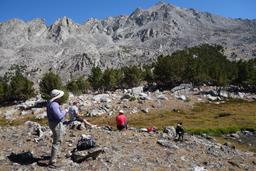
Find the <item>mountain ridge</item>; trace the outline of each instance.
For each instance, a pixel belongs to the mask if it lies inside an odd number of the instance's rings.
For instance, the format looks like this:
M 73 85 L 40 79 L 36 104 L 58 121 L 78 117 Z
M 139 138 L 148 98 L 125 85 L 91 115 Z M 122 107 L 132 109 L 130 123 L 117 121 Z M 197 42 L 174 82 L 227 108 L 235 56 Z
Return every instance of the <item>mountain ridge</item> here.
M 234 60 L 244 59 L 245 60 L 256 57 L 256 20 L 240 19 L 233 19 L 215 15 L 206 12 L 202 12 L 189 8 L 182 8 L 161 2 L 147 9 L 137 9 L 128 16 L 121 16 L 111 17 L 101 20 L 92 18 L 88 20 L 83 24 L 75 23 L 72 19 L 65 17 L 58 19 L 48 27 L 43 19 L 34 19 L 26 22 L 18 19 L 12 19 L 0 24 L 0 66 L 2 75 L 12 64 L 23 64 L 27 65 L 29 71 L 37 71 L 30 73 L 29 78 L 34 79 L 40 77 L 43 73 L 49 70 L 54 70 L 58 72 L 65 81 L 76 75 L 88 75 L 92 66 L 99 66 L 103 69 L 109 67 L 121 67 L 127 65 L 151 63 L 161 54 L 167 55 L 175 51 L 205 43 L 222 45 L 225 49 L 225 53 L 229 59 Z

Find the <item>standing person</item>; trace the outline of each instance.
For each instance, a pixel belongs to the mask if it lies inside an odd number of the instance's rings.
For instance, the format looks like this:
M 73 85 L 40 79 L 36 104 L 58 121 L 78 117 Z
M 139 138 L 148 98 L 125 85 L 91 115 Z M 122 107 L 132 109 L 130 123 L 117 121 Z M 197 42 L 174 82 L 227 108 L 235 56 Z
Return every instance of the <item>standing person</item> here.
M 90 126 L 92 128 L 96 127 L 96 125 L 94 125 L 88 122 L 87 120 L 80 117 L 79 111 L 78 106 L 79 108 L 79 102 L 75 101 L 71 107 L 70 106 L 68 111 L 69 111 L 70 120 L 71 122 L 75 121 L 79 121 L 84 123 L 86 125 Z
M 182 127 L 182 122 L 178 122 L 176 126 L 176 138 L 178 135 L 178 141 L 183 141 L 184 131 L 185 133 L 183 126 Z
M 58 152 L 60 151 L 60 147 L 62 140 L 64 132 L 64 128 L 63 124 L 64 118 L 66 113 L 65 110 L 62 110 L 60 104 L 60 99 L 64 94 L 64 92 L 60 90 L 55 89 L 51 91 L 51 98 L 47 104 L 47 111 L 48 123 L 53 135 L 52 134 L 53 140 L 51 152 L 51 155 L 49 163 L 48 162 L 49 166 L 53 166 L 54 167 L 56 163 Z
M 127 119 L 125 115 L 124 116 L 124 111 L 122 110 L 120 110 L 118 116 L 116 116 L 116 119 L 117 129 L 120 131 L 124 129 L 128 130 L 127 129 L 128 127 L 127 124 Z

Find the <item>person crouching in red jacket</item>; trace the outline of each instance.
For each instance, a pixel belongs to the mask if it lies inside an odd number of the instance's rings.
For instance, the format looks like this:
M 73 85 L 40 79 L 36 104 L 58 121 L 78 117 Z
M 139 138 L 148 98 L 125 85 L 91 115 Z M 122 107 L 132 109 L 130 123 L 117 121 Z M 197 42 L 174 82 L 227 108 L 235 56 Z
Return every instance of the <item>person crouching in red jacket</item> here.
M 124 116 L 124 111 L 122 110 L 120 110 L 118 116 L 116 116 L 116 119 L 117 129 L 120 131 L 124 129 L 128 130 L 127 129 L 128 127 L 127 124 L 127 119 L 125 115 Z

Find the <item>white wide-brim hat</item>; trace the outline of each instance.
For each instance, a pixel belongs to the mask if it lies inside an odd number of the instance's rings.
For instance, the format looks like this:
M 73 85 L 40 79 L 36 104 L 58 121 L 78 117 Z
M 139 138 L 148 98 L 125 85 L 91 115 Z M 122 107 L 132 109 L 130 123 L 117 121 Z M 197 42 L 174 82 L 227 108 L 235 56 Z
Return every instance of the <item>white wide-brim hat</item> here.
M 51 97 L 50 102 L 52 102 L 57 99 L 62 97 L 64 94 L 65 93 L 61 90 L 53 89 L 51 92 Z
M 124 112 L 125 111 L 121 110 L 118 112 L 124 114 Z

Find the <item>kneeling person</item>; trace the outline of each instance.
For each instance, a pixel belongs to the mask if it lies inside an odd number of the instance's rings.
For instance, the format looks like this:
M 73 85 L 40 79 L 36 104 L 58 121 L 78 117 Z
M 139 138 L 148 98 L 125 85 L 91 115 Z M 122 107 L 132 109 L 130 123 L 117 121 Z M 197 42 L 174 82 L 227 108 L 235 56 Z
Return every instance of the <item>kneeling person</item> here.
M 124 129 L 128 130 L 127 129 L 128 127 L 127 124 L 127 120 L 125 115 L 124 114 L 123 110 L 120 110 L 118 116 L 116 118 L 117 129 L 120 131 Z

